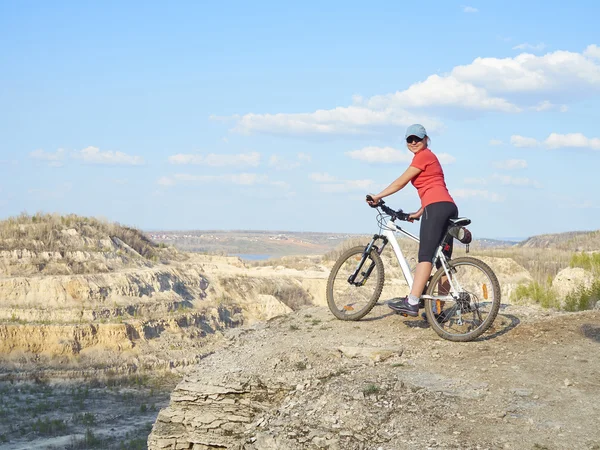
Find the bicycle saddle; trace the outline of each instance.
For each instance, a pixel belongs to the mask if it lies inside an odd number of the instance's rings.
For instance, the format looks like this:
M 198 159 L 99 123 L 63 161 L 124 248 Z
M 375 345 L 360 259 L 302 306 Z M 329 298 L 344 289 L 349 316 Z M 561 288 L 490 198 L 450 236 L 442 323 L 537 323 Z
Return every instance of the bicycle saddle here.
M 470 224 L 471 222 L 471 220 L 467 218 L 462 217 L 460 218 L 453 218 L 449 219 L 449 225 L 454 226 L 465 226 Z

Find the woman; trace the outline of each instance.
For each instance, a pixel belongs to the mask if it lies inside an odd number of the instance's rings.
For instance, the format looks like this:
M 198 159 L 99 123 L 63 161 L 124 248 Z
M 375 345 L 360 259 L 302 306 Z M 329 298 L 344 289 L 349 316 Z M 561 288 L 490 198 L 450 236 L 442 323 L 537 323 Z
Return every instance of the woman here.
M 410 182 L 415 186 L 421 201 L 421 208 L 408 216 L 412 220 L 421 218 L 418 261 L 410 294 L 398 301 L 387 303 L 393 311 L 415 317 L 419 313 L 419 300 L 432 270 L 432 263 L 435 251 L 442 238 L 447 226 L 448 219 L 458 217 L 458 209 L 447 189 L 442 168 L 437 157 L 428 149 L 429 138 L 424 127 L 418 123 L 408 127 L 405 136 L 408 148 L 414 155 L 410 165 L 403 174 L 377 195 L 371 195 L 372 201 L 366 201 L 372 206 L 376 204 L 383 198 L 395 193 L 403 188 Z

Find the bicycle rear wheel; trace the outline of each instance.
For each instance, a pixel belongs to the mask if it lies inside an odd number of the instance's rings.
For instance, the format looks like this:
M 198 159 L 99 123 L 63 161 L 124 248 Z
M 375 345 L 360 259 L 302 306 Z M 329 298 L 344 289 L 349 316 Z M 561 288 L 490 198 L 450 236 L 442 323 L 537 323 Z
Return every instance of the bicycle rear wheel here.
M 373 248 L 362 263 L 365 247 L 358 246 L 349 249 L 340 256 L 333 267 L 328 280 L 326 296 L 328 305 L 334 316 L 341 320 L 359 320 L 371 311 L 377 302 L 382 292 L 384 281 L 384 268 L 380 255 Z M 353 282 L 349 282 L 349 277 L 356 272 L 356 277 Z
M 499 283 L 496 276 L 490 267 L 482 261 L 471 257 L 463 257 L 448 261 L 450 276 L 454 285 L 459 291 L 456 301 L 425 300 L 425 310 L 429 324 L 439 336 L 450 341 L 461 342 L 472 341 L 481 335 L 491 326 L 497 315 L 501 300 L 501 293 Z M 450 294 L 451 286 L 442 267 L 433 275 L 426 295 L 437 296 L 446 296 Z

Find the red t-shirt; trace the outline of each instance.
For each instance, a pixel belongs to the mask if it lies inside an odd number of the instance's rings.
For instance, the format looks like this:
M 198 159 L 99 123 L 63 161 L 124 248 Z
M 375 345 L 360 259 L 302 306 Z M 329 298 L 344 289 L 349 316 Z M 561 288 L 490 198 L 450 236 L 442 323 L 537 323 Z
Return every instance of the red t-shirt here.
M 427 148 L 415 153 L 411 165 L 423 171 L 411 180 L 412 183 L 417 190 L 423 207 L 436 202 L 454 202 L 447 189 L 442 168 L 436 156 Z

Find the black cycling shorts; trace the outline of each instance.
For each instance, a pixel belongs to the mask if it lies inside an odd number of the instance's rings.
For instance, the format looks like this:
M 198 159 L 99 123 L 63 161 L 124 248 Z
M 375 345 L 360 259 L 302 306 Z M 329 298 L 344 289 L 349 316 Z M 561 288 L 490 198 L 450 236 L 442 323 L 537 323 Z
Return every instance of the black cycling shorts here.
M 451 202 L 437 202 L 426 206 L 420 220 L 420 242 L 418 254 L 418 262 L 432 262 L 437 248 L 444 237 L 444 233 L 446 232 L 449 219 L 458 217 L 458 210 L 456 205 Z M 445 252 L 447 257 L 451 257 L 453 243 L 450 239 L 450 248 L 449 253 Z

